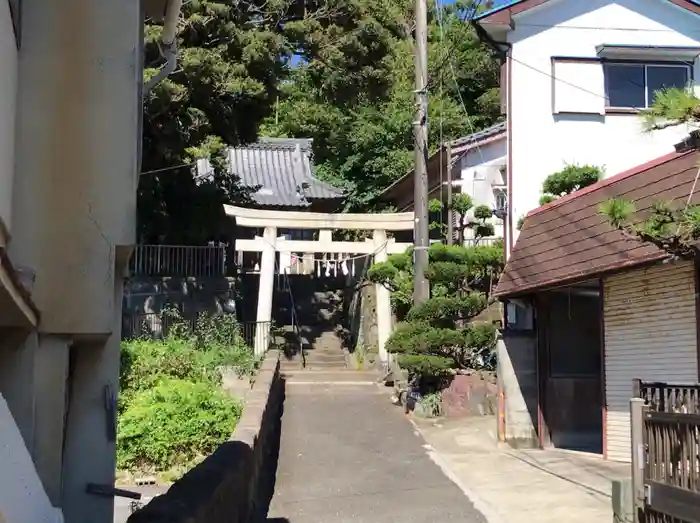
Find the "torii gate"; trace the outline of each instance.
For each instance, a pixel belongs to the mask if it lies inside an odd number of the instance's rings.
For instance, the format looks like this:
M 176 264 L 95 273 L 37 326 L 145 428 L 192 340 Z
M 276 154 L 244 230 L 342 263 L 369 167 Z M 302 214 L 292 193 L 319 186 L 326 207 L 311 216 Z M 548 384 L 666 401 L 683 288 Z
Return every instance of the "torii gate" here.
M 236 239 L 236 251 L 261 253 L 260 274 L 256 320 L 258 324 L 254 345 L 255 354 L 260 355 L 266 351 L 269 341 L 269 329 L 262 328 L 271 322 L 275 275 L 275 264 L 276 252 L 287 253 L 348 253 L 374 255 L 374 262 L 386 261 L 389 254 L 402 253 L 413 244 L 396 242 L 386 237 L 388 232 L 414 230 L 414 212 L 376 214 L 342 213 L 326 213 L 253 209 L 228 205 L 224 205 L 225 214 L 235 219 L 237 226 L 264 229 L 263 235 L 250 239 Z M 391 333 L 392 321 L 390 291 L 377 283 L 376 290 L 378 350 L 382 362 L 388 361 L 385 343 Z M 301 240 L 282 240 L 277 237 L 278 228 L 291 229 L 308 229 L 319 230 L 319 239 L 311 241 Z M 372 239 L 362 242 L 332 241 L 332 231 L 338 229 L 372 231 Z

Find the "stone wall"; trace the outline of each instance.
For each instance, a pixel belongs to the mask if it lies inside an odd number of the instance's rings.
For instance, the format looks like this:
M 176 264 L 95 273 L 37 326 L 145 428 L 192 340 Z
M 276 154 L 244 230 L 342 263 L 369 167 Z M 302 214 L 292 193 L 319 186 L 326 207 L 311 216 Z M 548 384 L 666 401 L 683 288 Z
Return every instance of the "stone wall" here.
M 442 393 L 443 410 L 446 417 L 453 418 L 472 416 L 489 416 L 497 414 L 497 387 L 495 373 L 477 373 L 470 375 L 455 375 L 449 386 Z
M 227 301 L 235 298 L 234 279 L 225 277 L 190 277 L 186 278 L 174 277 L 133 277 L 124 284 L 124 304 L 123 311 L 125 315 L 159 312 L 167 305 L 176 306 L 186 314 L 194 314 L 200 312 L 218 312 Z
M 243 414 L 229 441 L 223 444 L 211 455 L 171 486 L 164 495 L 156 497 L 143 508 L 131 515 L 127 523 L 248 523 L 263 499 L 267 469 L 273 467 L 278 444 L 279 427 L 284 396 L 284 384 L 279 371 L 279 354 L 275 351 L 270 351 L 264 361 L 251 390 L 247 396 Z

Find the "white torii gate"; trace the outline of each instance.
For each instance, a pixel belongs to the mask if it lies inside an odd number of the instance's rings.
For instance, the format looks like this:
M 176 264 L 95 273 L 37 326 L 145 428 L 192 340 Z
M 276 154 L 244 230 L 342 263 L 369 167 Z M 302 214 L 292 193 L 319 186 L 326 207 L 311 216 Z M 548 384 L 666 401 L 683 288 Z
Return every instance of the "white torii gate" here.
M 264 328 L 271 323 L 274 286 L 276 252 L 287 253 L 348 253 L 374 255 L 374 262 L 386 261 L 389 254 L 402 253 L 413 244 L 396 242 L 387 238 L 387 232 L 414 230 L 414 212 L 376 214 L 342 213 L 325 213 L 252 209 L 228 205 L 224 205 L 226 215 L 235 218 L 237 226 L 264 229 L 263 235 L 250 239 L 236 239 L 236 251 L 261 253 L 260 273 L 256 319 L 258 323 L 254 346 L 255 354 L 260 355 L 266 351 L 269 341 L 269 329 Z M 391 333 L 392 319 L 389 289 L 377 284 L 376 291 L 378 348 L 380 359 L 384 362 L 388 361 L 385 343 Z M 336 229 L 373 231 L 371 240 L 362 242 L 332 241 L 332 231 Z M 291 229 L 308 229 L 319 230 L 319 239 L 311 241 L 303 240 L 284 240 L 277 237 L 278 228 Z

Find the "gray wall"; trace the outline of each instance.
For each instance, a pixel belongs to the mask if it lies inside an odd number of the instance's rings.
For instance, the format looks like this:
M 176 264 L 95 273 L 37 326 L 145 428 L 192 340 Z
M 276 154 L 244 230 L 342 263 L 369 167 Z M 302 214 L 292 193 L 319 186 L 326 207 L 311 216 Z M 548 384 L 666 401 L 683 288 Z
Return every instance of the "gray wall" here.
M 537 433 L 538 382 L 537 367 L 537 344 L 535 335 L 515 334 L 506 332 L 497 343 L 498 367 L 498 379 L 499 389 L 503 392 L 505 400 L 505 437 L 507 442 L 515 446 L 535 447 L 539 445 Z

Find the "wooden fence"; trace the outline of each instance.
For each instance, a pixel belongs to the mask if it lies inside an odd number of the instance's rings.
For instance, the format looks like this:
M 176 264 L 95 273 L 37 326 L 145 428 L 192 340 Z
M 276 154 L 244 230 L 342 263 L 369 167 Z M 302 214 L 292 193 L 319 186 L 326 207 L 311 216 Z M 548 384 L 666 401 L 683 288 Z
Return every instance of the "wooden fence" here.
M 643 382 L 636 380 L 633 385 L 635 396 L 631 403 L 632 471 L 635 512 L 638 523 L 700 523 L 700 385 L 689 385 Z

